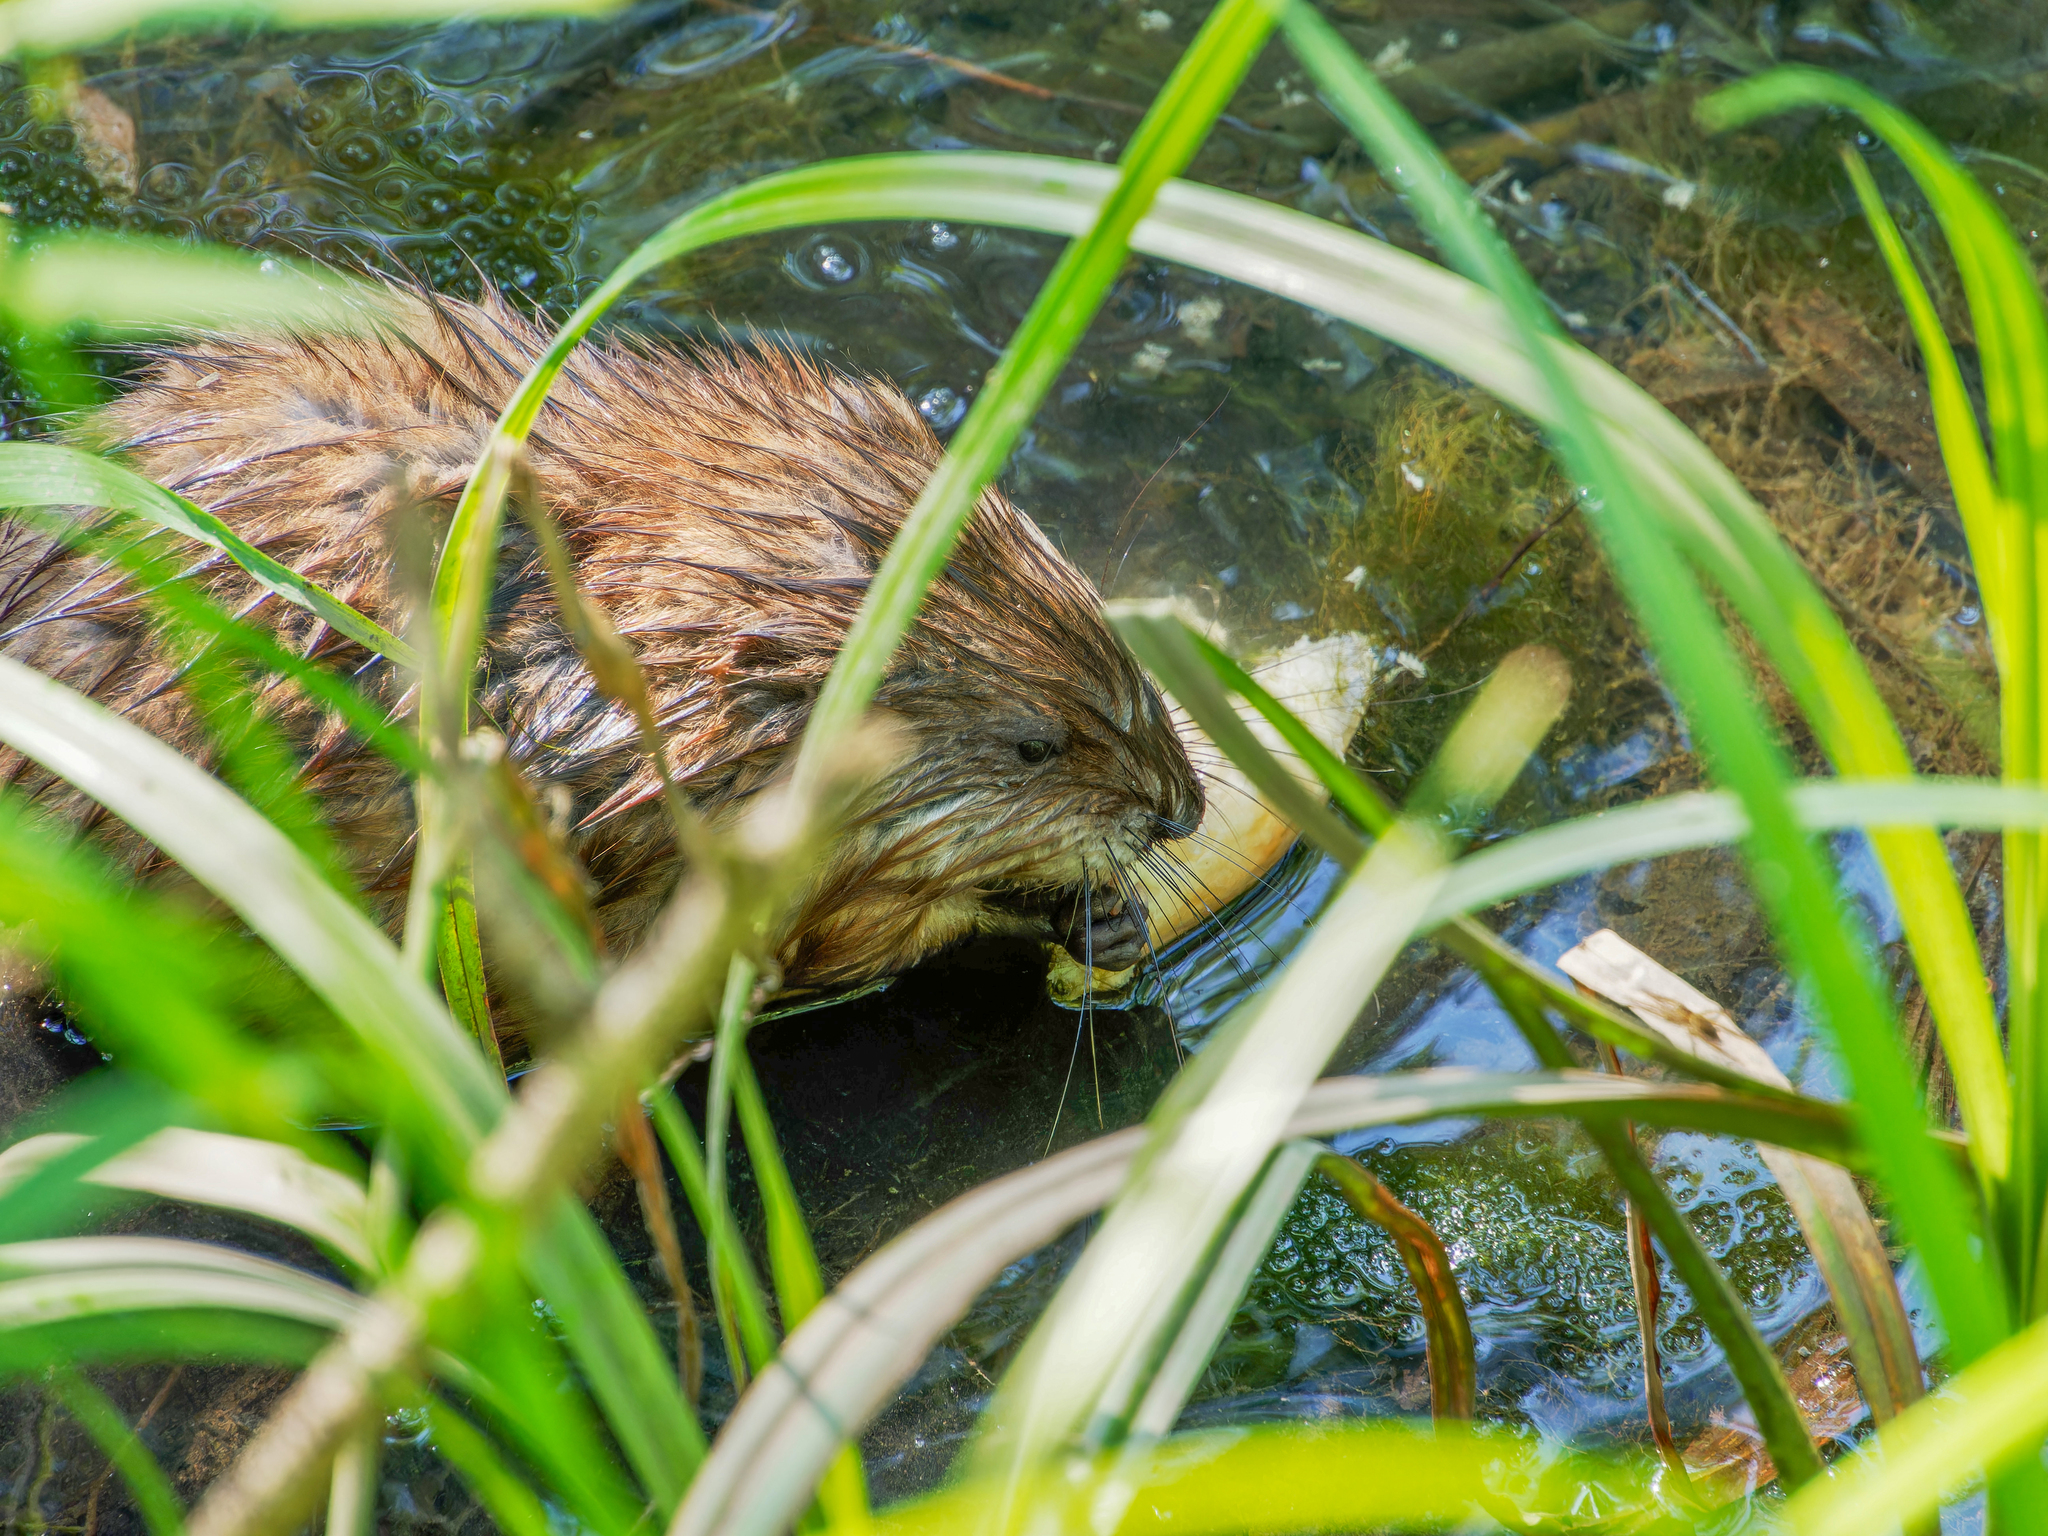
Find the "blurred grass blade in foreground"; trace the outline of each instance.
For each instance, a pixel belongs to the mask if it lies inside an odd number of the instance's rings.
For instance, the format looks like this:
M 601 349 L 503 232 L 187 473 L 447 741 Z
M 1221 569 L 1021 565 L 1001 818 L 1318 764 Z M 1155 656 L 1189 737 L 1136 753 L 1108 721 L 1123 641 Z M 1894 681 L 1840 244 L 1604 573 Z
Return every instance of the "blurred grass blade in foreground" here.
M 1087 1415 L 1117 1374 L 1161 1348 L 1178 1305 L 1223 1223 L 1282 1136 L 1285 1122 L 1404 943 L 1407 927 L 1395 914 L 1422 909 L 1444 876 L 1450 854 L 1437 818 L 1450 806 L 1487 805 L 1506 788 L 1561 710 L 1569 687 L 1560 661 L 1549 652 L 1524 651 L 1507 658 L 1453 730 L 1418 790 L 1416 803 L 1352 873 L 1306 944 L 1267 992 L 1249 1001 L 1181 1075 L 1149 1119 L 1148 1147 L 1123 1192 L 1003 1380 L 974 1453 L 977 1476 L 1000 1475 L 1020 1493 L 1050 1456 L 1085 1432 Z M 1007 1502 L 998 1524 L 1006 1531 L 1031 1515 L 1027 1508 Z
M 882 1410 L 976 1297 L 1004 1270 L 1115 1198 L 1146 1143 L 1147 1128 L 1136 1127 L 1076 1146 L 971 1190 L 900 1234 L 841 1281 L 741 1400 L 716 1441 L 672 1529 L 674 1536 L 773 1536 L 796 1518 L 838 1447 Z M 1373 1077 L 1329 1078 L 1312 1084 L 1283 1130 L 1286 1137 L 1328 1137 L 1342 1131 L 1466 1115 L 1563 1116 L 1594 1126 L 1633 1122 L 1762 1138 L 1854 1164 L 1863 1160 L 1841 1107 L 1805 1099 L 1797 1109 L 1696 1084 L 1666 1084 L 1583 1072 L 1493 1073 L 1435 1069 Z
M 159 27 L 177 20 L 208 21 L 232 20 L 288 28 L 329 29 L 337 27 L 414 24 L 439 18 L 598 13 L 618 8 L 622 0 L 7 0 L 0 4 L 0 55 L 43 55 L 69 52 L 133 29 Z
M 200 329 L 238 335 L 375 334 L 389 309 L 389 289 L 337 269 L 291 258 L 141 236 L 77 230 L 35 233 L 18 241 L 0 260 L 1 304 L 20 323 L 50 330 L 82 323 L 99 330 L 131 334 Z M 0 4 L 0 30 L 19 3 Z M 87 10 L 93 0 L 70 0 L 69 10 Z
M 242 539 L 225 522 L 180 496 L 107 459 L 56 443 L 0 443 L 0 507 L 107 507 L 137 516 L 226 554 L 268 590 L 321 618 L 339 633 L 405 666 L 418 665 L 411 648 L 378 624 Z

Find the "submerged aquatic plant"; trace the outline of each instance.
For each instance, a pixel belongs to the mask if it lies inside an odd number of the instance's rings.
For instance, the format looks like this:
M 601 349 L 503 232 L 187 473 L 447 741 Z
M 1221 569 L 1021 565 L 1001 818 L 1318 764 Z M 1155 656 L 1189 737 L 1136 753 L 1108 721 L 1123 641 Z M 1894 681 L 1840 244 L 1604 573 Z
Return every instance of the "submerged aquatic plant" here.
M 2019 247 L 1971 184 L 1907 118 L 1828 75 L 1774 72 L 1707 103 L 1719 122 L 1816 101 L 1860 111 L 1921 180 L 1950 234 L 1983 343 L 1991 457 L 1914 268 L 1856 162 L 1849 168 L 1909 305 L 1990 613 L 2004 683 L 2004 784 L 1921 780 L 1828 603 L 1729 474 L 1668 413 L 1566 337 L 1435 148 L 1308 5 L 1221 0 L 1114 168 L 1025 155 L 872 156 L 764 176 L 692 209 L 644 244 L 575 312 L 508 404 L 459 504 L 416 628 L 403 642 L 247 547 L 194 506 L 74 449 L 0 444 L 0 503 L 109 509 L 108 547 L 144 570 L 196 539 L 420 678 L 419 740 L 401 740 L 339 680 L 186 595 L 166 597 L 216 681 L 283 673 L 389 745 L 418 779 L 423 825 L 402 946 L 392 944 L 302 838 L 260 718 L 244 713 L 229 786 L 71 690 L 0 662 L 0 736 L 138 830 L 235 916 L 219 925 L 134 886 L 0 799 L 0 912 L 125 1070 L 61 1104 L 47 1131 L 0 1152 L 0 1358 L 13 1370 L 56 1370 L 63 1401 L 127 1479 L 154 1533 L 289 1530 L 326 1494 L 330 1526 L 367 1529 L 383 1415 L 415 1408 L 500 1526 L 538 1536 L 563 1513 L 596 1531 L 771 1532 L 791 1525 L 1112 1529 L 1148 1517 L 1185 1530 L 1316 1529 L 1475 1519 L 1567 1523 L 1586 1481 L 1641 1516 L 1712 1520 L 1651 1460 L 1569 1457 L 1470 1427 L 1471 1338 L 1433 1233 L 1319 1144 L 1336 1131 L 1462 1114 L 1564 1116 L 1583 1124 L 1689 1289 L 1756 1413 L 1800 1529 L 1846 1531 L 1920 1514 L 1982 1467 L 2004 1528 L 2048 1520 L 2033 1452 L 2047 1433 L 2043 1190 L 2048 1188 L 2041 761 L 2035 513 L 2048 477 L 2034 425 L 2048 417 L 2048 323 Z M 1229 276 L 1375 330 L 1492 390 L 1545 429 L 1720 788 L 1515 838 L 1461 858 L 1442 826 L 1502 793 L 1561 709 L 1570 681 L 1545 652 L 1506 657 L 1404 807 L 1391 807 L 1230 659 L 1167 612 L 1120 610 L 1127 639 L 1276 807 L 1349 872 L 1302 952 L 1207 1043 L 1142 1128 L 1084 1144 L 956 1200 L 826 1291 L 745 1050 L 762 931 L 871 757 L 860 727 L 868 698 L 984 484 L 1000 467 L 1133 249 Z M 519 493 L 523 444 L 566 357 L 641 275 L 719 240 L 844 220 L 918 218 L 1027 227 L 1073 236 L 885 560 L 815 710 L 788 794 L 716 837 L 676 807 L 694 871 L 640 954 L 608 969 L 563 904 L 544 840 L 507 836 L 522 802 L 516 776 L 470 746 L 469 697 L 506 499 Z M 1727 1131 L 1870 1174 L 1920 1257 L 1949 1342 L 1948 1407 L 1912 1406 L 1918 1370 L 1898 1371 L 1875 1455 L 1831 1481 L 1751 1315 L 1635 1149 L 1631 1124 Z M 1689 1048 L 1520 957 L 1466 913 L 1584 870 L 1719 841 L 1740 843 L 1784 951 L 1851 1072 L 1851 1102 L 1823 1104 Z M 1258 1259 L 1316 1166 L 1400 1240 L 1428 1313 L 1437 1426 L 1288 1427 L 1216 1438 L 1173 1431 Z M 1325 222 L 1177 179 L 1275 27 L 1463 277 Z M 1002 1267 L 1105 1205 L 1109 1215 L 1001 1383 L 951 1489 L 874 1516 L 850 1442 Z M 717 1329 L 754 1383 L 709 1445 L 694 1406 L 689 1318 L 678 1376 L 571 1184 L 611 1121 L 659 1237 L 666 1218 L 645 1112 L 709 1241 Z M 298 1386 L 188 1517 L 135 1435 L 74 1368 L 100 1359 L 209 1357 L 304 1363 Z M 1468 962 L 1524 1032 L 1544 1071 L 1504 1076 L 1433 1070 L 1317 1082 L 1334 1045 L 1404 945 L 1427 933 Z M 1871 827 L 1960 1086 L 1969 1172 L 1927 1127 L 1881 986 L 1814 833 Z M 14 322 L 49 342 L 74 321 L 172 326 L 195 318 L 192 255 L 52 235 L 28 271 L 98 261 L 96 292 L 18 284 L 5 299 Z M 580 1012 L 513 1098 L 505 1088 L 481 980 L 477 899 L 507 903 L 552 949 Z M 105 1185 L 211 1204 L 292 1226 L 323 1248 L 347 1284 L 205 1243 L 61 1235 Z M 1969 925 L 1936 826 L 2007 829 L 2011 1082 Z M 1838 778 L 1796 783 L 1709 592 L 1726 599 L 1800 703 Z M 631 653 L 561 567 L 556 592 L 600 687 L 630 708 L 645 696 Z M 725 1170 L 736 1119 L 769 1213 L 767 1284 L 736 1233 Z M 1897 1299 L 1886 1279 L 1843 1317 L 1872 1397 Z M 698 1040 L 715 1047 L 702 1139 L 661 1081 L 661 1065 Z M 1237 718 L 1231 696 L 1251 704 L 1317 772 L 1336 807 L 1317 802 Z M 1584 1071 L 1560 1025 L 1670 1070 L 1664 1082 Z M 27 50 L 72 40 L 46 0 L 11 0 L 0 33 Z M 352 320 L 331 293 L 267 290 L 268 319 L 306 326 Z M 1846 1249 L 1861 1213 L 1837 1207 L 1818 1229 Z M 370 1156 L 320 1124 L 373 1123 Z M 520 505 L 546 546 L 546 508 Z

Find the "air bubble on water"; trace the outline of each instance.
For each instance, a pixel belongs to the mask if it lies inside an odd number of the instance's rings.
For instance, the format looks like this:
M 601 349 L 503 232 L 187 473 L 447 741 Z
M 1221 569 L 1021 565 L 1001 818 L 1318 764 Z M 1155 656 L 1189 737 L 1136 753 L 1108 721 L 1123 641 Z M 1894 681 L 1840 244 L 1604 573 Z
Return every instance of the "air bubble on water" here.
M 928 225 L 927 235 L 928 245 L 935 251 L 949 250 L 960 244 L 960 236 L 943 222 L 935 222 Z
M 956 391 L 946 386 L 939 386 L 925 392 L 917 401 L 917 408 L 921 416 L 936 430 L 942 431 L 956 424 L 965 413 L 966 403 Z
M 1982 617 L 1981 609 L 1973 604 L 1966 604 L 1957 610 L 1954 616 L 1954 622 L 1961 626 L 1967 627 L 1976 625 Z
M 813 254 L 813 265 L 819 276 L 832 283 L 844 283 L 853 279 L 857 273 L 855 265 L 835 246 L 827 244 L 818 246 Z

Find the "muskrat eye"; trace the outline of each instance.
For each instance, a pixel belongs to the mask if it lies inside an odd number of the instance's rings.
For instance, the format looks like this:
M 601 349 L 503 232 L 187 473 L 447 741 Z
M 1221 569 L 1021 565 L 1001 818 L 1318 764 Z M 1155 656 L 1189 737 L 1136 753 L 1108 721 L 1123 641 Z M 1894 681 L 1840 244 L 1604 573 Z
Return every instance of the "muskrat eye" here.
M 1034 738 L 1022 741 L 1017 744 L 1017 750 L 1020 757 L 1027 764 L 1036 765 L 1045 762 L 1054 752 L 1054 745 L 1048 740 Z

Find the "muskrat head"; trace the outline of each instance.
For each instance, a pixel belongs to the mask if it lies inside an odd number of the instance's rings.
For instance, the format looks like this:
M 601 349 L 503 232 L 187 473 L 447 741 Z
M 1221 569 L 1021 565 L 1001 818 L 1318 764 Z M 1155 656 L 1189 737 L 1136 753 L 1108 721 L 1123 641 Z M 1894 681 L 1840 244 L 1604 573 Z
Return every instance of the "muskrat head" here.
M 1095 589 L 1009 501 L 986 491 L 873 701 L 906 735 L 907 753 L 866 798 L 796 904 L 778 952 L 786 988 L 830 988 L 891 973 L 973 933 L 1054 931 L 1102 963 L 1129 964 L 1142 942 L 1143 915 L 1127 872 L 1158 843 L 1195 828 L 1203 793 L 1158 693 L 1102 618 Z M 874 571 L 944 451 L 900 392 L 767 349 L 707 355 L 690 364 L 610 353 L 592 361 L 630 383 L 609 388 L 586 363 L 585 391 L 659 403 L 666 419 L 634 423 L 629 442 L 612 443 L 603 418 L 556 423 L 552 439 L 582 503 L 603 508 L 577 532 L 584 581 L 641 647 L 679 779 L 716 820 L 782 773 Z M 623 780 L 583 780 L 583 846 L 602 885 L 626 892 L 665 840 L 623 813 L 652 807 L 655 789 L 643 763 Z M 554 682 L 540 682 L 523 713 L 533 720 L 579 719 L 566 758 L 590 762 L 589 742 L 629 740 L 629 731 L 550 701 Z
M 876 706 L 904 727 L 910 744 L 899 768 L 872 795 L 801 911 L 784 958 L 793 981 L 838 982 L 901 967 L 968 933 L 1050 931 L 1074 953 L 1107 968 L 1135 963 L 1145 946 L 1145 914 L 1130 873 L 1158 843 L 1188 834 L 1203 814 L 1202 790 L 1157 691 L 1100 619 L 1093 591 L 1015 509 L 990 497 L 976 513 L 982 538 L 1000 528 L 1006 551 L 1004 594 L 978 592 L 963 561 L 928 601 L 926 616 L 876 698 Z
M 812 882 L 783 950 L 790 985 L 835 985 L 897 970 L 970 933 L 1051 933 L 1076 953 L 1108 967 L 1134 963 L 1145 945 L 1144 912 L 1129 873 L 1161 842 L 1188 834 L 1203 814 L 1201 787 L 1158 692 L 1103 620 L 1094 589 L 1007 499 L 988 493 L 877 694 L 874 707 L 900 726 L 908 743 L 898 766 L 866 799 L 834 856 Z

